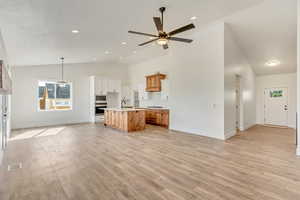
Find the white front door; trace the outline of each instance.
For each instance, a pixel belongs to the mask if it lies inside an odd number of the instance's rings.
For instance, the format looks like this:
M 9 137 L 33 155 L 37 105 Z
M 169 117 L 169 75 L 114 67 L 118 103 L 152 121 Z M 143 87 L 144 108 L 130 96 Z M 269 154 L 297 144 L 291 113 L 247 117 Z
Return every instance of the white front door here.
M 264 120 L 265 124 L 270 125 L 283 126 L 287 126 L 288 124 L 288 89 L 286 88 L 268 88 L 270 89 L 265 89 L 264 93 L 265 101 L 264 110 L 265 118 Z

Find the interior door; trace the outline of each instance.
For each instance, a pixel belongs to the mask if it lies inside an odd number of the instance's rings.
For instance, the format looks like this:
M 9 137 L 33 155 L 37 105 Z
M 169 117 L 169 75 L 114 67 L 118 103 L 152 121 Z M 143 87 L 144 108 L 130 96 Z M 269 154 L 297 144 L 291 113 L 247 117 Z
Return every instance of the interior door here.
M 1 106 L 0 107 L 0 112 L 1 116 L 0 121 L 0 126 L 1 144 L 1 149 L 4 150 L 6 148 L 8 139 L 8 127 L 9 129 L 8 120 L 8 96 L 6 95 L 1 95 L 0 98 L 0 105 L 3 105 Z
M 288 89 L 286 88 L 268 88 L 270 89 L 265 89 L 264 93 L 265 101 L 264 109 L 265 117 L 264 121 L 266 125 L 286 126 L 287 126 L 288 122 Z
M 2 123 L 2 118 L 0 117 L 0 147 L 0 151 L 3 151 L 5 147 L 5 135 L 2 128 L 3 122 Z M 2 95 L 0 95 L 0 105 L 2 105 Z M 0 113 L 2 116 L 2 106 L 0 106 Z

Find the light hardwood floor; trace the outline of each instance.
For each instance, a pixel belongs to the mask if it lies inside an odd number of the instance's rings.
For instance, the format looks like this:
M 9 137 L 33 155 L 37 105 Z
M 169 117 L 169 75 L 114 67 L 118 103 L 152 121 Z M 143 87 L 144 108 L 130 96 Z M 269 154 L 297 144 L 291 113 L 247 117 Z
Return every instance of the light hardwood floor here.
M 5 155 L 4 162 L 0 172 L 0 200 L 63 200 L 67 199 L 82 200 L 240 200 L 300 200 L 300 159 L 295 156 L 294 133 L 293 129 L 280 129 L 257 126 L 239 134 L 226 142 L 204 137 L 174 132 L 159 128 L 149 127 L 144 132 L 127 134 L 108 128 L 104 128 L 103 125 L 83 124 L 79 125 L 21 130 L 14 132 Z M 16 167 L 17 163 L 22 163 L 22 168 Z M 7 165 L 11 165 L 11 171 L 7 171 Z

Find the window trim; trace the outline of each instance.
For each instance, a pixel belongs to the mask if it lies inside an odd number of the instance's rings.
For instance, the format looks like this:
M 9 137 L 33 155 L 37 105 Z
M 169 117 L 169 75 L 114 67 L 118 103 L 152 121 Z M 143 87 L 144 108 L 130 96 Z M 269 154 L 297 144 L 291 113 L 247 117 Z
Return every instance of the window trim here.
M 56 80 L 38 80 L 37 83 L 37 95 L 36 99 L 37 107 L 38 108 L 37 111 L 40 112 L 65 112 L 72 111 L 73 109 L 73 83 L 70 81 L 66 81 L 68 85 L 69 83 L 71 87 L 70 94 L 71 103 L 70 107 L 71 107 L 70 109 L 58 110 L 57 109 L 51 110 L 42 110 L 40 109 L 39 96 L 39 82 L 44 82 L 57 84 L 60 81 Z M 56 91 L 56 86 L 55 89 Z M 55 93 L 56 95 L 56 92 Z

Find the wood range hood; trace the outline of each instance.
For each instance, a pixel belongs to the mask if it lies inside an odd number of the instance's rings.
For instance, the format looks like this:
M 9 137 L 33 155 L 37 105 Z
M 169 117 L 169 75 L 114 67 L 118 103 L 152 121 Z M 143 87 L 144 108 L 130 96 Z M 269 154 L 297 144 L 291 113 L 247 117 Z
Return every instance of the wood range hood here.
M 163 80 L 167 77 L 166 76 L 165 74 L 157 73 L 158 74 L 154 74 L 152 75 L 146 76 L 146 92 L 161 92 L 161 80 Z

